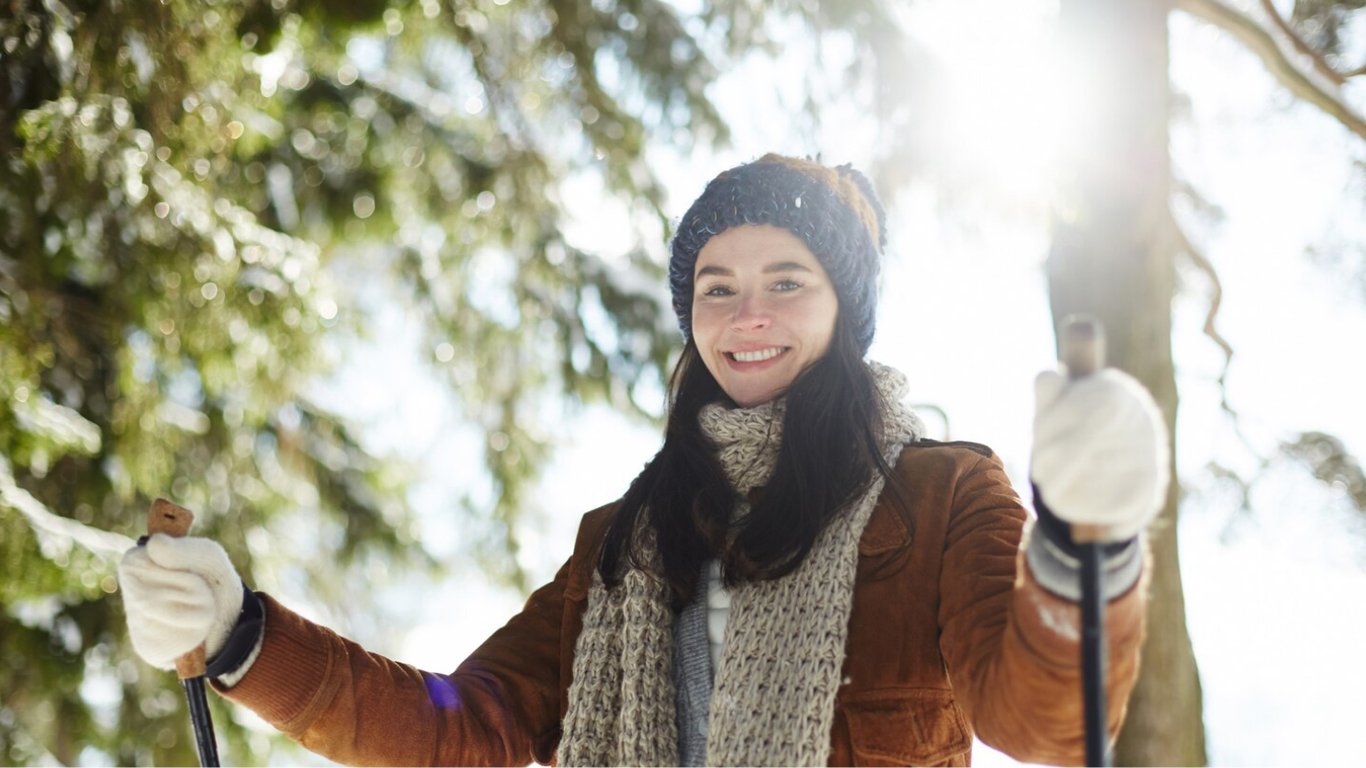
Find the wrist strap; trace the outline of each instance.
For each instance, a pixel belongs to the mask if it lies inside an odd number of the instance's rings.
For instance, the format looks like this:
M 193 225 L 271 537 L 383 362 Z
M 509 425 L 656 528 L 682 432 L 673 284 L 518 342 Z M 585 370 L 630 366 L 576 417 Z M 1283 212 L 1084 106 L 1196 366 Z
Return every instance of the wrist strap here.
M 1039 585 L 1052 594 L 1071 601 L 1079 601 L 1081 597 L 1080 575 L 1082 559 L 1080 546 L 1072 540 L 1069 525 L 1049 510 L 1035 485 L 1033 489 L 1037 521 L 1030 533 L 1025 549 L 1025 557 L 1030 571 Z M 1138 582 L 1143 569 L 1145 548 L 1141 534 L 1125 540 L 1102 545 L 1102 569 L 1105 575 L 1103 600 L 1109 601 L 1123 595 Z
M 1081 556 L 1081 547 L 1072 540 L 1070 525 L 1058 517 L 1049 509 L 1036 484 L 1031 483 L 1034 501 L 1034 506 L 1038 519 L 1037 527 L 1048 537 L 1050 543 L 1062 551 L 1065 555 L 1080 562 Z M 1129 539 L 1102 545 L 1102 553 L 1106 560 L 1123 553 L 1137 538 L 1136 536 Z
M 242 608 L 235 625 L 223 647 L 215 657 L 209 660 L 205 675 L 212 679 L 235 671 L 246 661 L 258 644 L 264 627 L 264 607 L 259 597 L 243 582 L 243 597 Z

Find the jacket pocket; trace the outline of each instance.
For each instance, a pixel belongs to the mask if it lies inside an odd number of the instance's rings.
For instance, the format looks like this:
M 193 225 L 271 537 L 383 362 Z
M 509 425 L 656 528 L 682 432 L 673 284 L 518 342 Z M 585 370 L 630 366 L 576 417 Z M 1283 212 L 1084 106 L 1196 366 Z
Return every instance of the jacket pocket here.
M 887 689 L 862 692 L 846 699 L 843 706 L 848 724 L 854 765 L 967 765 L 972 739 L 950 690 L 917 689 Z

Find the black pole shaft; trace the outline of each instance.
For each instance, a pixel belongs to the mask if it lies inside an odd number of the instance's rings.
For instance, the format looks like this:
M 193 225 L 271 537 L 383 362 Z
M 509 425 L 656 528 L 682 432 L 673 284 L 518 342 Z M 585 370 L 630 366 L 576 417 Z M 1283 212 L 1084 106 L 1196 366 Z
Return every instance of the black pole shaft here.
M 208 706 L 203 677 L 193 677 L 182 680 L 186 696 L 195 738 L 196 748 L 201 766 L 217 768 L 220 764 L 210 711 Z
M 1110 766 L 1107 745 L 1106 701 L 1105 692 L 1106 652 L 1104 637 L 1104 604 L 1101 566 L 1103 555 L 1100 543 L 1082 543 L 1082 643 L 1083 701 L 1084 705 L 1086 762 L 1088 766 Z

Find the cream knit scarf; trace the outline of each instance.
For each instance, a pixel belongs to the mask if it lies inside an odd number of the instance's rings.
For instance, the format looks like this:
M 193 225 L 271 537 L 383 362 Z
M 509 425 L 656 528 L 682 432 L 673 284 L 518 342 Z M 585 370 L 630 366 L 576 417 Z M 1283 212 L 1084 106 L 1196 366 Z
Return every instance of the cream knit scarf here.
M 707 747 L 707 765 L 825 765 L 828 757 L 836 693 L 839 686 L 851 608 L 859 539 L 884 484 L 881 475 L 819 535 L 812 550 L 796 571 L 780 579 L 743 584 L 732 591 L 722 662 L 713 686 Z M 573 677 L 558 756 L 560 765 L 676 765 L 679 761 L 672 659 L 673 615 L 664 581 L 632 568 L 617 589 L 606 589 L 596 571 L 574 657 Z M 772 471 L 781 439 L 784 403 L 780 400 L 745 410 L 708 405 L 700 415 L 703 432 L 717 445 L 717 455 L 735 490 L 742 496 L 765 483 Z M 905 377 L 890 367 L 869 363 L 885 405 L 883 457 L 894 466 L 903 445 L 923 435 L 923 424 L 901 401 L 906 391 Z M 640 526 L 636 536 L 653 570 L 659 567 L 652 528 Z M 748 512 L 742 501 L 737 516 Z

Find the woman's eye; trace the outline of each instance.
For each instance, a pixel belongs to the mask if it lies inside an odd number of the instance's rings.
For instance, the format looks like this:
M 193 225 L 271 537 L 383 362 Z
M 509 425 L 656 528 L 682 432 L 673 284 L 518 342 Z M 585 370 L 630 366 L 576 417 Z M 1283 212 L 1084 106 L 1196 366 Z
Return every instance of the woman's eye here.
M 720 285 L 715 285 L 705 289 L 702 295 L 712 297 L 728 296 L 732 293 L 728 287 Z
M 783 279 L 776 282 L 773 286 L 775 290 L 782 292 L 792 291 L 802 287 L 801 283 L 791 279 Z

